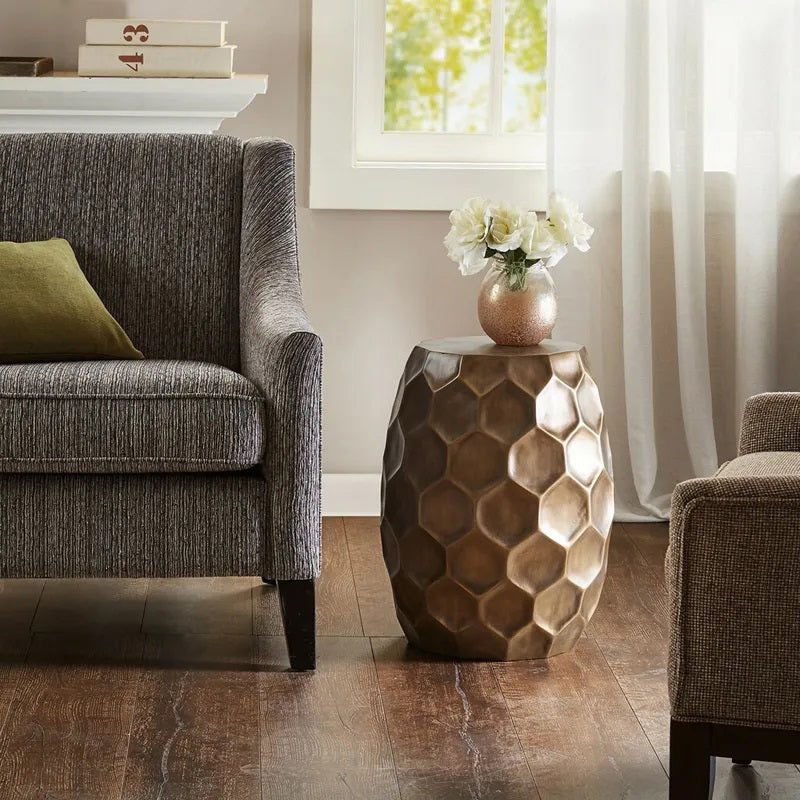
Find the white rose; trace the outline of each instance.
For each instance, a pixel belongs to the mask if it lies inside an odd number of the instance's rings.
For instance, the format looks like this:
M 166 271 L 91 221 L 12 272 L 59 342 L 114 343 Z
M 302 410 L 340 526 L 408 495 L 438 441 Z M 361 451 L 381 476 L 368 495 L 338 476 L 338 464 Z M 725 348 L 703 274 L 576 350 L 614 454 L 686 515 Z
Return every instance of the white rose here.
M 527 214 L 525 210 L 507 203 L 500 203 L 490 208 L 491 221 L 487 243 L 493 249 L 500 252 L 505 252 L 517 249 L 521 246 L 522 236 Z
M 590 249 L 588 241 L 595 230 L 583 220 L 583 215 L 574 202 L 557 193 L 553 193 L 550 198 L 550 209 L 549 218 L 554 230 L 555 236 L 562 244 L 575 246 L 579 250 L 584 252 Z
M 448 255 L 454 261 L 458 263 L 461 274 L 468 275 L 479 271 L 485 267 L 488 260 L 485 256 L 489 222 L 489 201 L 482 198 L 475 197 L 468 200 L 461 209 L 453 210 L 450 215 L 451 228 L 444 240 Z
M 530 260 L 541 260 L 547 268 L 554 266 L 567 254 L 567 246 L 556 239 L 553 228 L 548 220 L 538 220 L 535 212 L 530 212 L 527 217 L 526 224 L 523 231 L 521 247 Z

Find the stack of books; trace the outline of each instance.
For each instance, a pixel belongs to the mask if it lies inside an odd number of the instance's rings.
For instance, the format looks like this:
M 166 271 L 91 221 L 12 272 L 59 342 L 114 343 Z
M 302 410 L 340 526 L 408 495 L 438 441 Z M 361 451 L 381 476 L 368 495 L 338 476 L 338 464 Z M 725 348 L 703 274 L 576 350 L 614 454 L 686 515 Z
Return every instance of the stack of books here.
M 86 44 L 79 46 L 78 75 L 90 77 L 159 77 L 230 78 L 233 74 L 233 53 L 235 46 L 226 44 L 225 33 L 226 21 L 176 20 L 88 19 L 86 23 Z

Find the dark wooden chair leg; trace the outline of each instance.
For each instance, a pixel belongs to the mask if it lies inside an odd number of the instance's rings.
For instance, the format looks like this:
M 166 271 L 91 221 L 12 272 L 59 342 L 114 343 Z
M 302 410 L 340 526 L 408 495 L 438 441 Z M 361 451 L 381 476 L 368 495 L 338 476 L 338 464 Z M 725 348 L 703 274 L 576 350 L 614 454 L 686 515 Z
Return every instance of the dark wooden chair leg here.
M 711 728 L 709 724 L 684 722 L 672 720 L 670 730 L 670 781 L 669 796 L 670 800 L 711 800 L 714 786 L 715 760 L 711 753 Z
M 263 584 L 264 584 L 271 587 L 276 587 L 278 582 L 274 579 L 269 578 L 265 577 L 262 576 L 262 580 Z
M 316 668 L 315 615 L 315 589 L 313 580 L 277 580 L 283 623 L 291 667 L 295 670 L 312 670 Z

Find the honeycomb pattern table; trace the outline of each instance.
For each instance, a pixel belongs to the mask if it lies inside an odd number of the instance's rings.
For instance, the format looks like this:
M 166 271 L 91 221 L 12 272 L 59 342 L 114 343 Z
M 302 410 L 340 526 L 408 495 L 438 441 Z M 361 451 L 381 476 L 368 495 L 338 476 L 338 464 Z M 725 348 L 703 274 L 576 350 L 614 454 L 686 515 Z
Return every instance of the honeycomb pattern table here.
M 502 660 L 542 658 L 571 650 L 597 607 L 606 572 L 609 534 L 613 516 L 613 490 L 610 455 L 599 392 L 588 370 L 584 347 L 547 341 L 535 347 L 500 347 L 484 336 L 425 341 L 413 349 L 405 368 L 391 415 L 383 463 L 381 534 L 384 558 L 391 579 L 398 619 L 409 641 L 422 649 L 457 657 Z

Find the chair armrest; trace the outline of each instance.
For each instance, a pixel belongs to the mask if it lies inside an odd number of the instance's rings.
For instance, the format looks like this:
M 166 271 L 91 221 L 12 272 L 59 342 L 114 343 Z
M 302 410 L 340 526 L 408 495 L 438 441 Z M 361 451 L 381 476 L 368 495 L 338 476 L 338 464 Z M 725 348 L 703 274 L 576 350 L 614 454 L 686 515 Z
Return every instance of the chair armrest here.
M 279 579 L 299 579 L 316 577 L 320 571 L 322 341 L 312 328 L 303 306 L 298 263 L 294 179 L 294 152 L 290 145 L 280 140 L 256 139 L 245 143 L 243 169 L 240 299 L 241 360 L 243 373 L 262 390 L 266 407 L 266 443 L 263 467 L 269 498 L 264 576 Z
M 739 446 L 739 455 L 764 451 L 800 451 L 800 393 L 784 392 L 758 394 L 749 398 L 745 404 Z
M 668 679 L 672 714 L 678 720 L 800 728 L 800 670 L 796 669 L 800 645 L 800 476 L 705 478 L 680 483 L 673 494 L 670 539 L 666 568 L 670 598 L 671 624 Z

